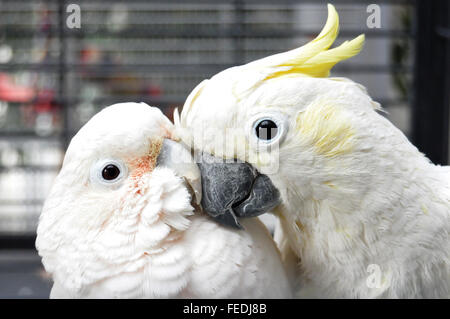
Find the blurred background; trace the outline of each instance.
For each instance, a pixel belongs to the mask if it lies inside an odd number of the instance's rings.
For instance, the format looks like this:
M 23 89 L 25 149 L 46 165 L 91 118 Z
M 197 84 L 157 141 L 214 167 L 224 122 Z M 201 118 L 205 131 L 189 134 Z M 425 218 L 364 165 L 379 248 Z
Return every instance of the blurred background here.
M 189 92 L 201 81 L 226 68 L 300 46 L 314 38 L 324 25 L 327 16 L 326 1 L 266 1 L 262 0 L 166 1 L 129 0 L 125 1 L 10 1 L 0 0 L 0 298 L 47 298 L 51 285 L 40 264 L 40 260 L 34 249 L 35 231 L 42 204 L 60 167 L 68 142 L 81 126 L 100 109 L 114 103 L 128 101 L 142 101 L 161 108 L 171 119 L 174 107 L 181 107 Z M 365 32 L 366 43 L 363 51 L 357 56 L 336 66 L 331 75 L 348 77 L 366 86 L 370 95 L 386 109 L 388 118 L 436 163 L 447 164 L 449 144 L 449 71 L 450 57 L 449 0 L 427 1 L 360 1 L 330 0 L 339 12 L 341 29 L 337 44 Z M 371 2 L 380 7 L 380 28 L 368 28 L 367 19 L 374 11 L 367 11 Z M 70 28 L 67 22 L 73 12 L 67 8 L 71 3 L 80 7 L 80 28 Z

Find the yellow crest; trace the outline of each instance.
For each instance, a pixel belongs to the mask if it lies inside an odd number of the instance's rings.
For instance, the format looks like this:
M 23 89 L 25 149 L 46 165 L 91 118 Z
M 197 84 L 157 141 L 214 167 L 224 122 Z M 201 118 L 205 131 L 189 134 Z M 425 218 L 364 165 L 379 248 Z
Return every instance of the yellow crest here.
M 262 67 L 275 69 L 266 78 L 266 80 L 289 74 L 301 74 L 313 77 L 327 77 L 332 67 L 339 62 L 356 55 L 361 51 L 365 38 L 363 34 L 350 41 L 346 41 L 339 46 L 335 48 L 328 50 L 335 40 L 338 34 L 339 28 L 339 17 L 333 5 L 328 4 L 328 17 L 325 26 L 317 37 L 302 47 L 289 51 L 271 56 L 249 63 L 248 67 Z

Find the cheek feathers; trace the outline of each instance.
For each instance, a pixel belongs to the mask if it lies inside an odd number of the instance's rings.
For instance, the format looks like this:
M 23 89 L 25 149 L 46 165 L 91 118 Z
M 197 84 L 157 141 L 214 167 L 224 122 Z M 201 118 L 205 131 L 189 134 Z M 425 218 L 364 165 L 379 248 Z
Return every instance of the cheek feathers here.
M 312 146 L 316 154 L 322 155 L 328 157 L 335 157 L 352 152 L 355 136 L 355 132 L 342 110 L 338 107 L 324 101 L 320 101 L 315 104 L 310 106 L 303 112 L 298 114 L 296 120 L 296 129 L 299 136 L 306 145 Z
M 163 139 L 156 139 L 151 141 L 148 153 L 146 155 L 139 158 L 130 160 L 128 163 L 130 170 L 130 177 L 136 181 L 142 177 L 145 173 L 149 173 L 153 171 L 156 166 L 157 159 L 162 147 Z

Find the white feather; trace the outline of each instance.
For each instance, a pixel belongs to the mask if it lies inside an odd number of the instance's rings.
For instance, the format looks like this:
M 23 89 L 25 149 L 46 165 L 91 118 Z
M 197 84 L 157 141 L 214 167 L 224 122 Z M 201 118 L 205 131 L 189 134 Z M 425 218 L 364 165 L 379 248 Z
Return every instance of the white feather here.
M 256 157 L 260 160 L 251 162 L 258 170 L 265 165 L 264 160 L 278 163 L 278 169 L 268 175 L 282 195 L 283 203 L 276 211 L 290 246 L 298 258 L 299 296 L 320 297 L 346 297 L 429 298 L 450 296 L 449 236 L 450 224 L 450 168 L 434 165 L 409 142 L 405 136 L 377 111 L 379 107 L 357 83 L 339 78 L 314 78 L 306 76 L 284 76 L 263 80 L 257 70 L 244 66 L 227 69 L 202 84 L 186 102 L 179 124 L 183 139 L 195 149 L 211 153 L 218 157 L 235 158 L 245 161 Z M 260 151 L 248 140 L 254 133 L 248 123 L 249 119 L 275 114 L 288 119 L 288 131 L 277 152 Z M 229 129 L 242 130 L 240 143 L 248 152 L 245 156 L 231 148 L 220 147 Z M 380 271 L 379 285 L 370 285 L 372 264 Z M 214 127 L 203 135 L 197 131 Z
M 54 284 L 50 298 L 217 298 L 221 297 L 250 298 L 254 297 L 283 298 L 290 297 L 292 292 L 275 245 L 263 225 L 256 219 L 244 222 L 247 231 L 230 230 L 221 227 L 204 215 L 194 211 L 191 205 L 191 197 L 183 178 L 167 167 L 152 167 L 152 160 L 145 161 L 154 142 L 171 136 L 174 127 L 159 111 L 144 104 L 127 103 L 112 106 L 101 112 L 85 125 L 71 142 L 61 170 L 45 203 L 38 226 L 36 245 L 46 270 L 53 276 Z M 112 158 L 128 165 L 128 175 L 121 184 L 111 187 L 94 183 L 89 177 L 91 167 L 98 159 Z

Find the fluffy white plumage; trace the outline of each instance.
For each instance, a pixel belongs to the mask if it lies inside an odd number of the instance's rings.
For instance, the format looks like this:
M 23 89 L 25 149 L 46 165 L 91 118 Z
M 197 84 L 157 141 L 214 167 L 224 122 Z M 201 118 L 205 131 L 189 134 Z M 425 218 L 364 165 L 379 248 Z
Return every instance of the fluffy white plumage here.
M 39 222 L 36 245 L 46 270 L 53 276 L 54 284 L 51 294 L 52 298 L 253 298 L 287 298 L 291 296 L 291 290 L 277 249 L 266 229 L 256 218 L 242 222 L 247 231 L 238 231 L 221 227 L 191 206 L 191 195 L 183 178 L 170 165 L 161 167 L 156 161 L 164 138 L 176 140 L 171 122 L 158 110 L 142 103 L 124 103 L 108 107 L 92 118 L 73 139 L 67 151 L 63 166 L 45 203 Z M 116 183 L 106 183 L 98 179 L 97 163 L 115 163 L 128 172 Z M 192 177 L 192 172 L 186 172 L 186 176 Z
M 409 142 L 405 136 L 378 112 L 381 108 L 369 96 L 362 86 L 344 78 L 326 78 L 331 67 L 339 61 L 354 55 L 361 49 L 363 36 L 340 47 L 348 51 L 343 53 L 337 49 L 327 50 L 337 36 L 338 18 L 333 6 L 329 5 L 329 18 L 325 27 L 317 38 L 301 48 L 241 66 L 228 69 L 199 84 L 187 99 L 180 117 L 175 120 L 186 144 L 224 158 L 235 158 L 252 163 L 259 171 L 275 163 L 280 164 L 276 171 L 266 172 L 281 194 L 283 202 L 274 213 L 280 218 L 280 226 L 276 237 L 286 261 L 294 265 L 290 268 L 298 283 L 297 295 L 301 297 L 374 298 L 433 298 L 450 296 L 450 244 L 448 235 L 450 230 L 450 167 L 435 166 Z M 267 118 L 277 122 L 286 133 L 280 141 L 276 152 L 261 148 L 251 140 L 256 140 L 254 126 L 255 120 Z M 242 131 L 237 143 L 241 148 L 224 148 L 217 144 L 224 140 L 226 132 L 234 128 Z M 204 135 L 198 134 L 199 128 L 215 128 Z M 373 275 L 379 279 L 371 282 Z

